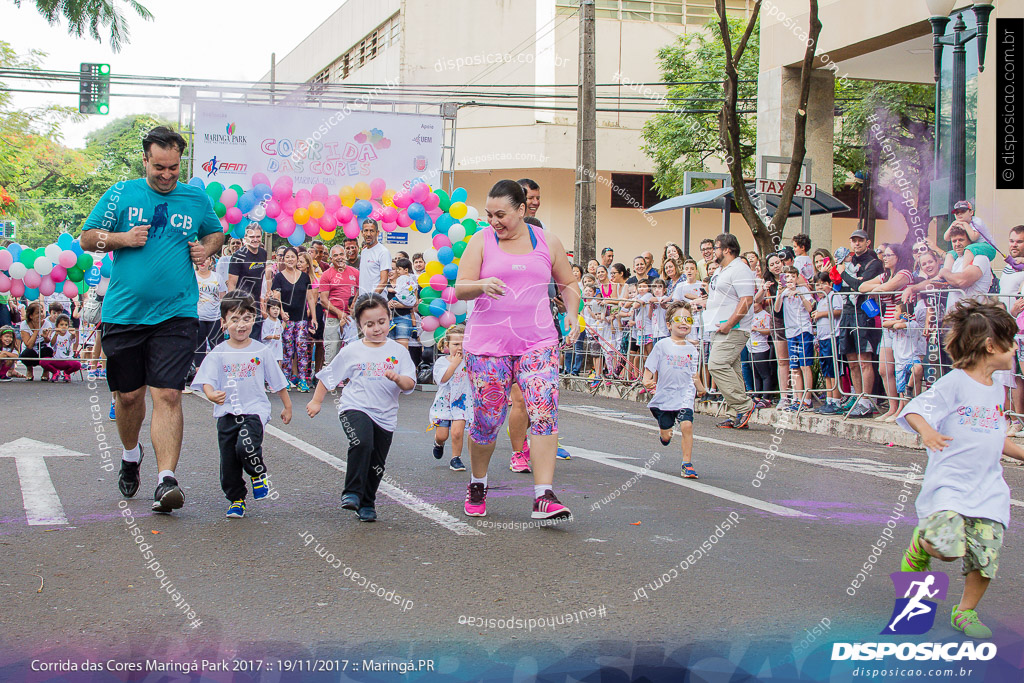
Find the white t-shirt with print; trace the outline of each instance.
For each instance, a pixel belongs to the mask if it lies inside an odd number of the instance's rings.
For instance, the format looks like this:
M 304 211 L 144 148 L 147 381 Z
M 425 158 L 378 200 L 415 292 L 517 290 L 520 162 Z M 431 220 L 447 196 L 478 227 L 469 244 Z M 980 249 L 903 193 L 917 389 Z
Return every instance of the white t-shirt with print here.
M 813 262 L 810 256 L 804 254 L 795 256 L 793 265 L 805 279 L 809 282 L 813 279 L 814 273 L 814 267 Z
M 345 345 L 329 365 L 324 366 L 316 376 L 330 391 L 345 382 L 339 404 L 339 414 L 347 410 L 356 410 L 364 413 L 383 429 L 393 432 L 397 424 L 398 398 L 401 393 L 411 393 L 413 389 L 403 392 L 396 383 L 386 378 L 384 373 L 389 370 L 416 380 L 416 370 L 407 349 L 393 339 L 388 339 L 379 347 L 369 347 L 364 340 Z
M 810 294 L 808 289 L 802 285 L 795 288 L 796 296 L 783 294 L 782 309 L 785 327 L 785 335 L 787 339 L 795 338 L 804 333 L 813 333 L 812 319 L 803 302 Z
M 842 301 L 831 292 L 820 299 L 815 306 L 815 312 L 819 312 L 829 313 L 830 315 L 819 318 L 814 321 L 816 339 L 821 340 L 828 339 L 836 335 L 839 329 L 839 324 L 842 307 Z M 840 311 L 840 315 L 834 315 L 836 310 Z
M 993 278 L 990 261 L 987 257 L 980 255 L 974 255 L 972 265 L 977 267 L 982 271 L 982 275 L 975 283 L 963 288 L 954 288 L 949 292 L 947 300 L 946 311 L 951 311 L 960 299 L 973 299 L 982 303 L 987 297 Z M 965 268 L 964 256 L 957 258 L 951 269 L 953 273 L 961 273 Z M 959 294 L 962 289 L 963 295 Z
M 717 332 L 718 328 L 732 316 L 741 298 L 754 296 L 756 288 L 756 277 L 749 267 L 745 259 L 737 257 L 726 266 L 717 269 L 711 279 L 707 307 L 704 318 L 705 325 Z M 746 312 L 733 328 L 749 333 L 754 309 L 751 303 Z
M 75 333 L 73 329 L 61 335 L 54 333 L 51 339 L 51 346 L 54 351 L 53 359 L 70 359 L 74 358 Z
M 206 278 L 196 274 L 199 293 L 197 308 L 198 318 L 202 321 L 215 321 L 220 319 L 220 300 L 227 291 L 226 283 L 214 270 Z
M 652 295 L 652 304 L 651 327 L 653 337 L 657 339 L 668 336 L 669 332 L 666 317 L 667 310 L 661 305 L 670 301 L 670 297 L 664 296 L 660 300 Z
M 265 345 L 269 348 L 273 357 L 279 362 L 283 360 L 283 339 L 281 338 L 283 333 L 283 320 L 280 318 L 275 319 L 267 318 L 261 323 L 261 339 Z M 268 337 L 278 337 L 275 339 L 268 339 Z
M 54 325 L 48 318 L 44 318 L 33 348 L 38 353 L 46 343 L 43 332 L 54 329 Z M 19 332 L 26 332 L 30 337 L 33 331 L 27 320 L 23 320 L 19 325 Z M 19 333 L 19 341 L 21 337 Z
M 380 282 L 380 276 L 383 271 L 391 271 L 391 257 L 389 251 L 382 243 L 378 242 L 372 248 L 363 250 L 360 254 L 359 279 L 359 290 L 360 294 L 375 292 L 377 286 Z
M 655 344 L 645 363 L 645 369 L 656 373 L 657 385 L 655 393 L 648 405 L 663 410 L 672 410 L 693 409 L 696 390 L 694 380 L 699 365 L 700 351 L 692 343 L 676 344 L 670 336 Z
M 772 323 L 772 317 L 770 312 L 766 310 L 754 313 L 751 325 L 752 329 L 747 344 L 747 348 L 750 353 L 763 353 L 770 350 L 770 344 L 768 335 L 754 330 L 753 328 L 771 329 Z
M 438 357 L 434 364 L 433 373 L 434 383 L 438 386 L 438 390 L 428 415 L 433 423 L 439 420 L 470 420 L 473 412 L 471 388 L 465 362 L 461 362 L 447 382 L 442 382 L 442 378 L 451 366 L 451 356 L 446 354 Z
M 694 299 L 701 297 L 701 288 L 705 286 L 704 283 L 698 280 L 693 283 L 689 283 L 685 281 L 680 281 L 675 288 L 672 296 L 673 300 L 684 301 L 692 303 Z M 690 332 L 686 338 L 694 341 L 701 340 L 702 318 L 701 312 L 696 312 L 693 316 L 694 322 Z
M 258 415 L 265 426 L 271 419 L 271 403 L 265 392 L 265 385 L 275 392 L 287 387 L 288 383 L 279 364 L 266 344 L 251 339 L 245 348 L 233 348 L 228 341 L 220 343 L 206 355 L 190 386 L 194 391 L 202 392 L 204 384 L 208 384 L 218 391 L 224 391 L 227 395 L 222 405 L 214 405 L 214 418 L 226 415 Z
M 1006 435 L 1006 420 L 1004 414 L 1005 386 L 994 379 L 990 387 L 975 381 L 963 369 L 954 369 L 935 383 L 931 388 L 912 400 L 900 414 L 897 423 L 908 431 L 913 431 L 905 419 L 908 414 L 919 414 L 935 431 L 952 438 L 943 451 L 927 449 L 928 462 L 916 504 L 918 519 L 923 520 L 935 512 L 951 510 L 965 516 L 989 519 L 1008 525 L 1010 518 L 1010 491 L 1004 479 L 1000 459 Z

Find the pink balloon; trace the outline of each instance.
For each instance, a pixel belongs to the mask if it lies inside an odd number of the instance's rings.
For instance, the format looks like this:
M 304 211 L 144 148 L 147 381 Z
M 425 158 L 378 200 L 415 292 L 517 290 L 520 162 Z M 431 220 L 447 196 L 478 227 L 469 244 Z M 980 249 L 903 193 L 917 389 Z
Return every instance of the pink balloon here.
M 434 236 L 432 241 L 433 247 L 438 250 L 444 247 L 451 247 L 452 245 L 451 241 L 446 235 L 438 234 Z
M 277 234 L 285 239 L 294 233 L 296 226 L 292 218 L 282 214 L 277 220 Z
M 393 197 L 392 201 L 395 206 L 399 208 L 406 208 L 415 201 L 408 193 L 403 191 L 398 193 Z
M 387 182 L 380 178 L 376 178 L 370 182 L 371 194 L 371 198 L 376 199 L 380 198 L 387 187 L 386 183 Z
M 64 282 L 62 289 L 62 293 L 69 298 L 73 298 L 77 296 L 79 292 L 77 287 L 75 283 L 69 280 Z
M 67 269 L 60 265 L 55 265 L 51 272 L 49 276 L 54 282 L 63 282 L 67 277 Z
M 222 193 L 219 201 L 227 207 L 234 207 L 238 199 L 238 195 L 236 191 L 229 188 Z
M 317 221 L 313 220 L 309 220 L 303 227 L 305 234 L 310 237 L 314 237 L 319 235 L 320 231 L 320 227 Z
M 404 211 L 399 213 L 396 221 L 398 226 L 403 227 L 409 227 L 414 222 L 410 216 Z
M 336 195 L 329 195 L 324 202 L 326 211 L 330 213 L 336 213 L 340 208 L 342 206 L 340 197 Z
M 424 183 L 418 183 L 411 189 L 411 194 L 413 201 L 417 202 L 422 204 L 430 192 L 429 187 Z
M 280 203 L 274 199 L 270 199 L 267 203 L 266 208 L 266 216 L 270 218 L 275 219 L 282 213 L 282 208 Z
M 429 193 L 422 203 L 424 207 L 429 210 L 433 209 L 438 207 L 440 202 L 440 198 L 437 194 Z
M 291 216 L 294 212 L 299 207 L 296 197 L 289 196 L 281 202 L 281 208 L 284 214 Z
M 311 199 L 323 203 L 328 198 L 328 188 L 323 183 L 319 183 L 314 185 L 311 191 Z
M 241 210 L 234 206 L 228 208 L 224 217 L 229 225 L 234 225 L 240 222 L 243 216 Z
M 308 208 L 309 204 L 312 200 L 312 195 L 310 191 L 306 189 L 301 189 L 295 194 L 295 199 L 298 206 L 304 208 Z
M 446 277 L 442 274 L 435 274 L 429 279 L 430 286 L 439 292 L 441 292 L 449 285 Z
M 258 172 L 252 175 L 252 186 L 255 187 L 261 184 L 271 185 L 269 178 L 263 172 Z
M 9 291 L 11 287 L 12 281 L 6 274 L 0 273 L 0 293 L 4 293 Z
M 428 209 L 427 213 L 434 222 L 445 212 L 438 207 L 434 207 L 436 208 Z
M 26 289 L 23 280 L 12 280 L 10 284 L 10 294 L 15 297 L 20 297 L 24 295 Z M 77 287 L 76 290 L 77 293 Z
M 441 297 L 444 302 L 450 304 L 454 304 L 457 300 L 457 299 L 454 287 L 446 287 L 442 293 Z
M 41 295 L 46 296 L 52 295 L 55 292 L 56 286 L 53 280 L 48 276 L 44 276 L 41 281 L 38 288 Z
M 397 225 L 395 222 L 382 222 L 382 227 L 385 232 L 392 232 L 396 229 Z
M 450 327 L 456 323 L 456 318 L 454 314 L 450 311 L 445 311 L 439 318 L 440 325 L 446 328 Z
M 316 221 L 321 229 L 328 232 L 335 230 L 338 224 L 335 215 L 330 213 L 326 213 Z
M 273 187 L 271 193 L 272 199 L 278 202 L 282 202 L 291 196 L 291 189 L 282 184 L 280 179 Z
M 71 250 L 62 251 L 58 259 L 59 265 L 66 269 L 68 269 L 75 266 L 77 262 L 77 254 Z
M 31 288 L 38 288 L 42 279 L 40 275 L 35 270 L 28 270 L 22 279 L 26 287 Z
M 221 217 L 219 220 L 223 230 L 226 232 L 230 231 L 231 227 L 227 222 L 225 218 Z
M 383 216 L 383 209 L 373 209 L 369 217 L 376 221 L 381 221 Z
M 439 319 L 433 316 L 427 316 L 421 319 L 421 326 L 423 331 L 427 332 L 431 332 L 437 329 L 439 325 Z
M 354 239 L 358 238 L 360 232 L 358 226 L 353 223 L 349 223 L 344 226 L 344 233 L 346 238 L 350 239 Z
M 10 252 L 5 249 L 0 249 L 0 270 L 7 270 L 11 266 L 13 262 L 13 258 Z
M 398 211 L 393 207 L 385 207 L 382 212 L 382 220 L 385 222 L 396 223 L 398 215 Z
M 336 217 L 339 223 L 343 225 L 349 223 L 352 219 L 354 215 L 350 207 L 344 206 L 340 206 L 336 211 Z

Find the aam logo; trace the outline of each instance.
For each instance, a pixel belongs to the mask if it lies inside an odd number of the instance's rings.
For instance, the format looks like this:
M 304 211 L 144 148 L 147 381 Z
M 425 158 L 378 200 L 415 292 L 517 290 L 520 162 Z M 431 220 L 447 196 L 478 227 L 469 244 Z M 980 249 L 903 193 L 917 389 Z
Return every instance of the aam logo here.
M 937 608 L 937 601 L 945 600 L 950 578 L 944 572 L 893 572 L 890 576 L 894 584 L 896 598 L 894 608 L 888 624 L 881 633 L 885 635 L 921 635 L 930 630 L 934 624 Z
M 215 156 L 202 164 L 202 169 L 207 172 L 207 178 L 217 175 L 222 172 L 226 174 L 244 174 L 248 165 L 244 163 L 236 163 L 220 161 Z

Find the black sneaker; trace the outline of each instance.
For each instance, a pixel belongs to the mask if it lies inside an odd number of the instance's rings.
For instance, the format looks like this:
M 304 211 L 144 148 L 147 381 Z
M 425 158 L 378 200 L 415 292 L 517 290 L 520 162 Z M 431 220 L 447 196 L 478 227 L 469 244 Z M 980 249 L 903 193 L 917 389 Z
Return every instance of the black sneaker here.
M 359 509 L 357 513 L 360 522 L 375 522 L 377 518 L 376 512 L 374 507 L 365 506 Z
M 184 502 L 184 498 L 183 493 L 179 487 L 177 480 L 173 477 L 165 476 L 155 491 L 152 509 L 155 512 L 167 514 L 182 507 Z
M 354 511 L 359 509 L 359 496 L 353 493 L 343 494 L 341 498 L 341 508 Z
M 140 466 L 144 456 L 143 444 L 139 443 L 140 455 L 139 462 L 129 462 L 122 459 L 118 481 L 118 487 L 123 496 L 127 498 L 133 497 L 137 492 L 141 483 L 140 474 Z
M 467 470 L 463 463 L 459 457 L 453 457 L 450 462 L 449 468 L 453 471 L 461 472 Z
M 442 459 L 444 452 L 444 444 L 439 444 L 435 442 L 432 451 L 433 457 L 436 459 Z

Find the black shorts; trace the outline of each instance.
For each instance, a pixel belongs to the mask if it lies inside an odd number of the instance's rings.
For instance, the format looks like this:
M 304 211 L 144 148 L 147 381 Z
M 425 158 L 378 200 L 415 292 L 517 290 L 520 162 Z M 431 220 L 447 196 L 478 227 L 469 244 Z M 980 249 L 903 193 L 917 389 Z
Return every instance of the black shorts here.
M 649 409 L 658 422 L 660 429 L 669 430 L 673 428 L 675 424 L 685 422 L 693 423 L 693 409 L 686 409 L 665 411 L 655 407 L 650 407 Z
M 839 355 L 846 356 L 856 354 L 877 354 L 882 338 L 882 330 L 874 325 L 874 319 L 868 317 L 860 312 L 852 313 L 844 309 L 841 319 L 836 351 Z
M 103 349 L 107 359 L 107 382 L 111 391 L 130 392 L 146 386 L 150 387 L 183 390 L 197 345 L 199 323 L 197 318 L 176 317 L 152 325 L 103 323 L 102 328 Z

